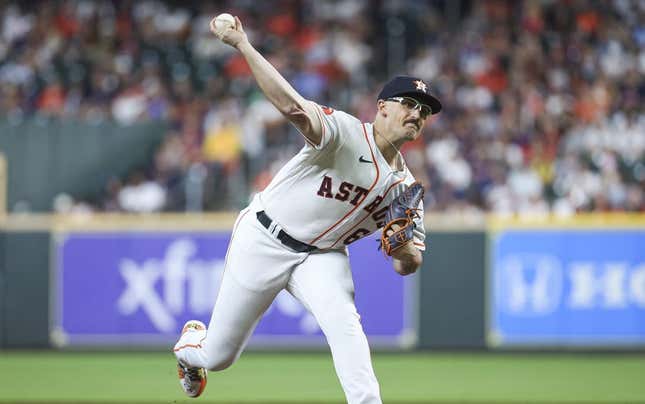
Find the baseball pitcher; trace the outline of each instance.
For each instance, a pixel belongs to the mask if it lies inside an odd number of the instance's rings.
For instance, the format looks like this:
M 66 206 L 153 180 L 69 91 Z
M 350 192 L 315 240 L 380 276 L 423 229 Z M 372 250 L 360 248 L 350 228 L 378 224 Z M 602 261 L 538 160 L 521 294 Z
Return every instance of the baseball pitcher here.
M 276 175 L 268 186 L 238 216 L 227 253 L 224 276 L 208 327 L 196 320 L 187 322 L 175 347 L 180 384 L 188 396 L 197 397 L 204 391 L 208 371 L 224 370 L 236 361 L 259 320 L 279 292 L 285 289 L 303 304 L 316 318 L 330 346 L 336 371 L 348 403 L 381 403 L 379 386 L 372 367 L 369 347 L 354 302 L 354 288 L 346 246 L 381 228 L 381 249 L 392 258 L 394 270 L 401 275 L 413 274 L 422 263 L 425 234 L 423 223 L 423 188 L 411 175 L 399 150 L 404 143 L 418 138 L 428 116 L 441 111 L 441 102 L 429 93 L 428 84 L 418 78 L 399 76 L 386 83 L 376 101 L 377 111 L 373 123 L 363 123 L 353 116 L 304 99 L 249 42 L 238 17 L 235 22 L 223 28 L 211 21 L 211 30 L 222 41 L 238 50 L 246 60 L 259 86 L 267 97 L 304 137 L 306 144 Z

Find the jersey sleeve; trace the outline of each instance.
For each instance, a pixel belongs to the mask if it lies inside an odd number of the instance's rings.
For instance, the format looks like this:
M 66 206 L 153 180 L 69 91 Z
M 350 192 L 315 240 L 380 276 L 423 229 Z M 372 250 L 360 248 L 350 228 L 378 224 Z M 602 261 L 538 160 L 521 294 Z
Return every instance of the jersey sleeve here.
M 322 150 L 326 148 L 331 144 L 338 142 L 341 135 L 341 128 L 343 124 L 343 120 L 350 116 L 345 113 L 313 102 L 312 102 L 317 116 L 321 123 L 322 131 L 321 141 L 319 145 L 314 145 L 307 141 L 307 144 L 311 147 L 318 150 Z

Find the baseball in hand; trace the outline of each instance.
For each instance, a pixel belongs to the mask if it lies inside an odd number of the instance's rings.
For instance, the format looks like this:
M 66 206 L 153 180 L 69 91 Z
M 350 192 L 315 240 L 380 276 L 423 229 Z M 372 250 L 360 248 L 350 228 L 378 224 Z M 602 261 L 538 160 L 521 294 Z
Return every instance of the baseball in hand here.
M 231 14 L 227 13 L 222 13 L 216 17 L 214 23 L 214 27 L 215 31 L 219 34 L 223 33 L 226 29 L 235 27 L 235 19 Z

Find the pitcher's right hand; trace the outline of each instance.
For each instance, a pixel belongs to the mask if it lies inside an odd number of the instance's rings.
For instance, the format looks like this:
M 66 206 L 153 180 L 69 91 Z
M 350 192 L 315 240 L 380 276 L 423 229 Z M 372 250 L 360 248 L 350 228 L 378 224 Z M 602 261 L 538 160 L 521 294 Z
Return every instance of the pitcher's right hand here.
M 242 24 L 239 18 L 235 15 L 235 26 L 233 27 L 230 26 L 221 31 L 218 31 L 215 26 L 215 21 L 216 17 L 211 20 L 210 25 L 210 29 L 212 33 L 225 43 L 235 48 L 239 48 L 239 45 L 245 42 L 249 42 L 247 36 L 243 29 Z

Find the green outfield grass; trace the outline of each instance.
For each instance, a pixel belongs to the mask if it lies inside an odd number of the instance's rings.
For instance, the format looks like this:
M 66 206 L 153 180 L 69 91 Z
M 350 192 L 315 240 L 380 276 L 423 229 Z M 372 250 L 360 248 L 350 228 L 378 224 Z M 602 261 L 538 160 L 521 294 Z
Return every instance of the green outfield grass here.
M 178 385 L 173 358 L 170 353 L 122 353 L 0 352 L 0 402 L 117 402 L 270 403 L 343 403 L 344 397 L 335 375 L 330 355 L 326 353 L 247 353 L 229 370 L 211 374 L 204 395 L 198 399 L 185 399 Z M 425 353 L 397 354 L 374 354 L 374 363 L 385 403 L 490 402 L 550 402 L 645 402 L 645 354 L 489 354 L 483 353 L 429 354 Z

